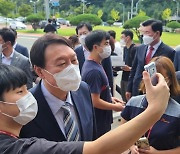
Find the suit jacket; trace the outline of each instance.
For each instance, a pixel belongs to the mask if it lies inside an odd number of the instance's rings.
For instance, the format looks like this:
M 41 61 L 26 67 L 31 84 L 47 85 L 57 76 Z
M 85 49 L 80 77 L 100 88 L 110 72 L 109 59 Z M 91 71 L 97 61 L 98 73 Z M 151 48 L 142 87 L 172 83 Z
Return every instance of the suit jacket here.
M 19 53 L 23 55 L 28 58 L 29 58 L 29 53 L 27 48 L 17 43 L 15 47 L 15 50 Z
M 131 92 L 132 96 L 135 96 L 139 94 L 139 85 L 142 79 L 142 73 L 144 69 L 145 61 L 146 54 L 148 47 L 147 45 L 141 45 L 137 47 L 136 52 L 135 58 L 133 63 L 132 70 L 131 70 L 128 82 L 128 86 L 127 91 L 130 92 Z M 173 49 L 166 45 L 162 42 L 158 48 L 153 56 L 154 57 L 161 56 L 165 56 L 171 59 L 172 63 L 174 59 L 175 51 Z
M 25 73 L 27 77 L 27 87 L 28 89 L 32 88 L 33 84 L 32 86 L 33 82 L 32 73 L 32 68 L 30 62 L 28 58 L 15 51 L 14 52 L 14 56 L 13 54 L 12 60 L 10 65 L 14 66 L 23 70 Z M 0 63 L 2 63 L 2 58 L 0 58 Z M 3 56 L 1 55 L 0 55 L 1 57 Z
M 174 64 L 176 71 L 180 71 L 180 50 L 179 50 L 177 51 L 176 51 L 174 60 Z
M 110 57 L 107 58 L 102 61 L 102 65 L 104 69 L 104 71 L 105 71 L 108 78 L 109 84 L 111 88 L 111 92 L 113 96 L 113 77 L 112 66 Z M 83 64 L 84 64 L 85 60 L 85 58 L 83 48 L 81 45 L 80 47 L 76 48 L 75 51 L 77 55 L 77 58 L 79 62 L 79 66 L 80 72 L 81 72 Z
M 44 138 L 51 141 L 55 141 L 57 142 L 62 141 L 66 141 L 66 140 L 54 116 L 42 92 L 41 87 L 41 81 L 38 85 L 30 90 L 36 99 L 38 104 L 38 111 L 37 115 L 34 120 L 30 122 L 22 128 L 20 133 L 20 137 L 33 137 Z M 85 82 L 81 82 L 80 88 L 76 91 L 72 91 L 71 93 L 71 97 L 74 104 L 75 110 L 77 116 L 77 120 L 79 123 L 81 138 L 82 141 L 91 141 L 95 139 L 96 139 L 96 125 L 94 115 L 94 110 L 92 104 L 90 92 L 88 86 Z

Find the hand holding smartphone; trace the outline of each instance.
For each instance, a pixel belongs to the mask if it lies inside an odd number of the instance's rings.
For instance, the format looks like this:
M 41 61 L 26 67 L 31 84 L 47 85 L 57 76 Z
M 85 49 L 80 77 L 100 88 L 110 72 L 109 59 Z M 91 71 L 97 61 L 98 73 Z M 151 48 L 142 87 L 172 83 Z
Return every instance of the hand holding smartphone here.
M 155 86 L 158 82 L 156 74 L 157 72 L 155 62 L 152 62 L 144 66 L 144 69 L 150 74 L 152 85 Z

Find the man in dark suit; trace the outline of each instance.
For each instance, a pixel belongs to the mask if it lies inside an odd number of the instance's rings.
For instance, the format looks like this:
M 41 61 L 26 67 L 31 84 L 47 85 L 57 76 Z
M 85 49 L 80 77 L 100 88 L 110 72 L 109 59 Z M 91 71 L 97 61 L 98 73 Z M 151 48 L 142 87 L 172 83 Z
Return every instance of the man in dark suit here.
M 37 75 L 42 79 L 38 85 L 31 90 L 32 93 L 37 100 L 38 104 L 38 113 L 35 119 L 22 128 L 20 135 L 20 137 L 33 137 L 44 138 L 48 140 L 55 141 L 75 141 L 79 140 L 86 141 L 94 140 L 96 137 L 96 125 L 94 119 L 94 111 L 91 98 L 90 92 L 87 83 L 81 82 L 81 78 L 79 70 L 78 61 L 75 53 L 71 47 L 68 40 L 55 34 L 50 33 L 43 36 L 36 41 L 32 47 L 30 56 L 32 64 Z M 67 118 L 66 117 L 66 112 L 65 108 L 68 108 L 68 112 L 67 117 L 70 116 L 69 119 L 73 119 L 73 125 L 72 129 L 67 129 L 67 124 L 71 127 L 70 121 L 66 122 Z M 76 137 L 69 138 L 69 134 L 74 134 L 74 131 L 68 134 L 67 130 L 73 130 L 73 128 L 76 128 Z
M 33 79 L 32 78 L 32 74 L 31 70 L 32 70 L 30 62 L 28 58 L 24 56 L 17 52 L 13 49 L 13 45 L 15 41 L 15 37 L 14 33 L 11 29 L 5 28 L 1 29 L 0 30 L 0 45 L 1 43 L 0 50 L 0 63 L 3 63 L 8 65 L 12 65 L 21 69 L 26 73 L 28 80 L 27 87 L 28 89 L 32 88 Z
M 180 45 L 179 45 L 175 48 L 176 54 L 175 52 L 174 64 L 176 71 L 180 71 Z
M 139 85 L 142 79 L 142 73 L 144 69 L 144 65 L 146 65 L 153 57 L 162 55 L 167 57 L 171 59 L 171 60 L 173 63 L 175 51 L 170 47 L 163 43 L 160 39 L 160 38 L 162 34 L 162 22 L 158 20 L 150 19 L 142 23 L 143 39 L 144 44 L 137 47 L 136 54 L 130 74 L 128 82 L 128 86 L 127 90 L 126 95 L 127 100 L 129 100 L 131 96 L 135 96 L 139 94 Z
M 76 52 L 79 63 L 80 73 L 82 68 L 82 67 L 86 59 L 88 59 L 90 53 L 89 52 L 85 46 L 85 39 L 87 34 L 92 31 L 92 27 L 89 23 L 85 23 L 83 22 L 79 24 L 76 28 L 76 34 L 77 34 L 79 38 L 79 42 L 81 43 L 81 46 L 75 49 L 75 53 Z M 107 57 L 109 58 L 106 58 L 102 61 L 102 65 L 104 69 L 104 71 L 105 71 L 108 78 L 109 84 L 111 88 L 111 92 L 113 96 L 113 79 L 112 66 L 110 57 Z
M 14 46 L 13 46 L 16 51 L 21 54 L 28 58 L 29 58 L 29 53 L 27 48 L 21 45 L 16 42 L 17 38 L 17 34 L 16 30 L 12 29 L 15 34 L 15 42 Z

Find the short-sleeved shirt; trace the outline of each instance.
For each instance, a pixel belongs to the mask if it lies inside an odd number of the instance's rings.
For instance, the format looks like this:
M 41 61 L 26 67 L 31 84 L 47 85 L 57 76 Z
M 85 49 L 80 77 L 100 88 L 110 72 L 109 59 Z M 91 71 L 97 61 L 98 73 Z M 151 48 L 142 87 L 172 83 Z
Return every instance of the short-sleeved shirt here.
M 48 141 L 44 139 L 39 139 L 34 137 L 32 138 L 20 139 L 14 138 L 10 136 L 2 134 L 0 134 L 0 154 L 53 154 L 82 154 L 84 142 L 56 142 Z
M 110 103 L 112 102 L 111 98 L 111 94 L 109 84 L 108 79 L 104 70 L 102 66 L 94 61 L 92 60 L 86 60 L 83 66 L 82 71 L 82 80 L 86 82 L 89 85 L 91 93 L 98 94 L 100 94 L 100 97 L 101 99 Z M 98 137 L 104 134 L 110 130 L 111 129 L 112 117 L 112 110 L 104 110 L 96 108 L 95 109 L 95 114 L 97 126 L 97 133 Z
M 160 120 L 155 123 L 152 127 L 151 131 L 146 132 L 145 136 L 147 137 L 149 133 L 149 137 L 148 139 L 151 146 L 158 150 L 167 150 L 175 148 L 179 146 L 180 146 L 180 104 L 179 104 L 174 100 L 171 98 L 170 98 L 167 109 L 160 119 Z M 122 118 L 128 121 L 132 119 L 141 113 L 146 109 L 147 105 L 147 101 L 144 95 L 139 95 L 141 96 L 132 97 L 127 104 L 125 108 L 122 112 L 121 114 Z
M 125 63 L 125 65 L 130 66 L 128 67 L 132 67 L 133 62 L 135 55 L 136 51 L 136 47 L 135 44 L 132 44 L 129 48 L 125 47 L 124 48 L 123 55 L 123 59 Z M 129 76 L 130 72 L 131 71 L 123 71 L 122 74 L 122 81 L 128 81 Z

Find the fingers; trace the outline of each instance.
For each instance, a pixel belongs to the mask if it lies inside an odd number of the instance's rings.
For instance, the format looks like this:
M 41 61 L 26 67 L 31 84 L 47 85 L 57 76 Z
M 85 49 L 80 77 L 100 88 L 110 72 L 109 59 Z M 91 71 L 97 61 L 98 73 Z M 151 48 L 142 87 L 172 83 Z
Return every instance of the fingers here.
M 143 71 L 143 78 L 146 90 L 151 90 L 152 89 L 152 85 L 150 77 L 148 72 L 147 71 Z

